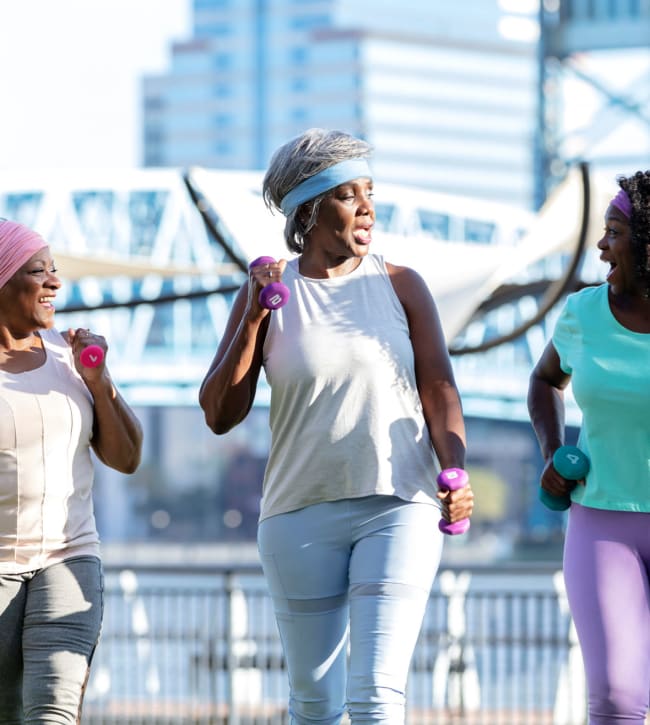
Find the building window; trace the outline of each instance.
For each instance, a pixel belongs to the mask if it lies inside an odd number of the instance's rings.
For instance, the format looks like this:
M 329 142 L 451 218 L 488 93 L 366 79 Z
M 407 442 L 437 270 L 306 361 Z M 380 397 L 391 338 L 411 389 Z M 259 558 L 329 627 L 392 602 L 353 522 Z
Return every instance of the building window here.
M 213 87 L 213 96 L 217 98 L 228 98 L 232 96 L 232 89 L 229 85 L 225 84 L 218 84 Z
M 301 93 L 307 90 L 308 84 L 306 79 L 302 77 L 294 78 L 291 82 L 291 89 L 292 91 Z
M 220 113 L 215 115 L 213 120 L 215 125 L 216 126 L 221 129 L 231 127 L 233 123 L 233 118 L 231 114 L 224 113 Z
M 210 10 L 218 8 L 226 8 L 230 6 L 232 0 L 194 0 L 194 9 L 197 10 L 207 9 Z
M 330 20 L 327 15 L 306 15 L 304 16 L 299 16 L 292 18 L 289 24 L 291 29 L 298 30 L 310 30 L 316 28 L 328 27 Z
M 449 239 L 450 227 L 450 220 L 448 215 L 427 210 L 421 209 L 417 209 L 417 216 L 421 230 L 426 234 L 431 236 L 436 239 L 445 240 Z
M 303 47 L 295 47 L 289 50 L 289 58 L 292 63 L 298 65 L 307 62 L 308 56 L 307 49 Z
M 395 210 L 395 204 L 379 203 L 375 203 L 375 225 L 378 230 L 383 231 L 390 231 L 392 220 Z
M 470 219 L 464 219 L 464 239 L 469 242 L 484 244 L 489 244 L 495 241 L 496 226 L 493 222 L 489 222 Z
M 227 70 L 231 68 L 232 62 L 231 56 L 227 54 L 217 54 L 214 58 L 214 67 L 218 70 Z
M 145 109 L 148 111 L 153 111 L 162 110 L 165 106 L 165 102 L 162 96 L 150 96 L 145 98 L 144 103 Z

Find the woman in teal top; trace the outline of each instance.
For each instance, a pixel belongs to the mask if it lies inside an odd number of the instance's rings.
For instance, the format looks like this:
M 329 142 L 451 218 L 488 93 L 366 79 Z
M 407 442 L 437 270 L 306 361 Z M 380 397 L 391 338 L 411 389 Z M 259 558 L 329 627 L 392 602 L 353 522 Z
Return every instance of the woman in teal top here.
M 609 265 L 605 284 L 570 295 L 558 319 L 553 336 L 531 375 L 528 403 L 530 415 L 545 461 L 540 484 L 552 496 L 572 495 L 564 552 L 564 576 L 571 610 L 580 641 L 589 688 L 589 725 L 644 725 L 649 705 L 650 681 L 650 170 L 618 179 L 620 189 L 605 213 L 605 231 L 598 244 L 602 261 Z M 565 479 L 554 469 L 551 458 L 564 441 L 563 391 L 570 382 L 583 418 L 578 445 L 591 461 L 588 474 L 578 485 Z

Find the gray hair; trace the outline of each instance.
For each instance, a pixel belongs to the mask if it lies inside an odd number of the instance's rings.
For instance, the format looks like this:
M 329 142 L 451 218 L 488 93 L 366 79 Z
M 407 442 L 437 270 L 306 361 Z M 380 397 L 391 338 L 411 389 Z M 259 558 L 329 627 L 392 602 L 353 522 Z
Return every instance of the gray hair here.
M 312 128 L 281 146 L 273 155 L 263 180 L 262 191 L 264 202 L 271 211 L 282 211 L 280 205 L 284 197 L 300 183 L 323 170 L 343 161 L 354 158 L 368 158 L 372 153 L 372 147 L 366 142 L 342 131 Z M 290 251 L 300 254 L 303 250 L 305 237 L 313 227 L 316 221 L 320 204 L 325 197 L 332 193 L 331 189 L 306 202 L 287 215 L 284 233 L 285 243 Z

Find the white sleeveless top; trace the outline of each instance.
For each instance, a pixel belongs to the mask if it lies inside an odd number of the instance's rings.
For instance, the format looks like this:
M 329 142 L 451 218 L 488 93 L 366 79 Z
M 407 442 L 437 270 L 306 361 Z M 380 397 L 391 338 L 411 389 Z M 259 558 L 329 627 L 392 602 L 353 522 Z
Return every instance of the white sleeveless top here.
M 394 495 L 403 499 L 438 505 L 435 481 L 439 468 L 423 415 L 416 384 L 413 352 L 406 315 L 392 285 L 382 257 L 369 254 L 351 274 L 329 279 L 314 279 L 300 276 L 297 257 L 289 262 L 282 279 L 292 294 L 286 306 L 272 312 L 264 346 L 264 366 L 271 389 L 270 422 L 272 441 L 264 480 L 260 519 L 320 502 L 378 494 Z
M 0 369 L 0 574 L 28 572 L 79 555 L 99 555 L 99 541 L 94 518 L 92 497 L 93 467 L 89 447 L 92 434 L 93 414 L 92 396 L 74 368 L 70 348 L 57 330 L 40 331 L 46 354 L 45 363 L 37 369 L 20 373 L 9 373 Z

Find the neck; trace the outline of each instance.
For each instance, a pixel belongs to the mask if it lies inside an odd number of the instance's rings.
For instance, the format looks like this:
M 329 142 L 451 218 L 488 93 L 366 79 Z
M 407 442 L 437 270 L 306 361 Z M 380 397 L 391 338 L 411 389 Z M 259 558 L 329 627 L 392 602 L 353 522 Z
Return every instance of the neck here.
M 307 277 L 324 279 L 347 275 L 354 271 L 361 264 L 362 258 L 356 257 L 344 257 L 330 256 L 321 252 L 314 253 L 306 246 L 299 260 L 299 270 L 302 275 Z
M 650 332 L 650 298 L 644 296 L 639 293 L 629 293 L 625 292 L 617 295 L 613 294 L 610 288 L 609 293 L 610 308 L 617 319 L 625 326 L 634 331 L 644 333 Z
M 19 351 L 29 350 L 42 347 L 41 339 L 37 332 L 33 331 L 26 334 L 16 333 L 6 327 L 0 327 L 0 350 L 9 351 Z

